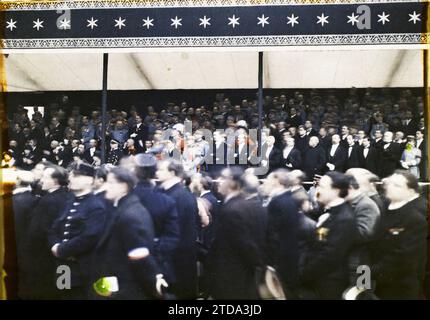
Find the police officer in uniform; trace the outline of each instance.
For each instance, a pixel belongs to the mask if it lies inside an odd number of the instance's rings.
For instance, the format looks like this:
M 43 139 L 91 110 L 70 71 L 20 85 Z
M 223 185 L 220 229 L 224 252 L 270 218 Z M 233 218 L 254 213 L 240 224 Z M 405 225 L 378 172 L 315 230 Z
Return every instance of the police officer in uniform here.
M 120 160 L 123 155 L 122 151 L 119 148 L 119 142 L 116 140 L 112 139 L 110 142 L 111 149 L 110 150 L 107 157 L 107 163 L 109 163 L 116 166 L 117 165 L 118 165 Z
M 54 223 L 51 230 L 49 238 L 52 254 L 57 257 L 60 265 L 67 265 L 71 271 L 71 289 L 67 290 L 63 290 L 62 295 L 64 299 L 86 299 L 89 281 L 90 257 L 103 229 L 105 218 L 105 205 L 92 191 L 95 171 L 93 167 L 84 163 L 79 163 L 74 166 L 69 177 L 69 188 L 74 194 L 67 203 L 63 212 L 60 216 Z

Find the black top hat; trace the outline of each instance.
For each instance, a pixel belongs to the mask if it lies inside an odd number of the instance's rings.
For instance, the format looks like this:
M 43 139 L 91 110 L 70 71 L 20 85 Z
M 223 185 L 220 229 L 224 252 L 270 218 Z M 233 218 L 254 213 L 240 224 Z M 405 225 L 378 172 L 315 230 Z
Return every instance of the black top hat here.
M 77 163 L 72 169 L 72 171 L 73 173 L 81 175 L 86 176 L 94 177 L 95 171 L 94 167 L 86 163 Z

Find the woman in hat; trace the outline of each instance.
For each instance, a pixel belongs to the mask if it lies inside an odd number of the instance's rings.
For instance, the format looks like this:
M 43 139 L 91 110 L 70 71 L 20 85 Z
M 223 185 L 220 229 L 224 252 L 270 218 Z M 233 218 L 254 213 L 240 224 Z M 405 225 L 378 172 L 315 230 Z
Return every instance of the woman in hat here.
M 403 168 L 407 170 L 411 173 L 418 179 L 420 178 L 420 174 L 419 165 L 421 160 L 422 154 L 420 149 L 416 148 L 415 141 L 415 137 L 411 135 L 407 136 L 407 141 L 405 150 L 403 152 L 400 163 Z

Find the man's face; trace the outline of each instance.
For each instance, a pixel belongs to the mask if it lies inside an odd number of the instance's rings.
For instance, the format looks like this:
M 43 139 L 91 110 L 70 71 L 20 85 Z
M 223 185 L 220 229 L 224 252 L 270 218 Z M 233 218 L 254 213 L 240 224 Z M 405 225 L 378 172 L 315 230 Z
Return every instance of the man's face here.
M 140 116 L 136 115 L 136 122 L 138 123 L 142 123 L 142 118 Z
M 383 141 L 387 143 L 391 142 L 393 138 L 393 134 L 390 132 L 385 132 L 383 137 Z
M 305 124 L 305 128 L 308 129 L 312 128 L 312 123 L 310 121 L 306 121 Z
M 422 139 L 423 139 L 423 135 L 421 131 L 417 131 L 416 134 L 416 138 L 417 140 Z
M 361 131 L 358 131 L 358 135 L 360 139 L 363 139 L 365 135 L 365 132 L 363 130 L 359 130 Z
M 362 141 L 362 143 L 364 147 L 368 147 L 370 146 L 370 142 L 369 138 L 364 138 Z
M 323 176 L 320 180 L 318 185 L 316 189 L 317 195 L 317 199 L 321 204 L 326 205 L 330 203 L 330 202 L 338 197 L 338 190 L 332 188 L 332 182 L 331 178 L 327 176 Z
M 42 175 L 40 179 L 40 183 L 42 190 L 46 191 L 59 186 L 56 180 L 52 178 L 52 173 L 53 175 L 54 169 L 52 168 L 47 168 L 43 170 Z
M 168 170 L 168 163 L 166 162 L 162 162 L 158 164 L 156 172 L 156 177 L 161 181 L 159 182 L 164 182 L 174 177 L 174 174 Z
M 336 134 L 332 136 L 332 144 L 339 144 L 340 140 L 340 139 L 339 135 Z
M 344 126 L 343 126 L 341 130 L 342 134 L 343 135 L 348 134 L 348 127 Z
M 354 144 L 354 140 L 352 136 L 350 135 L 348 136 L 347 137 L 347 142 L 349 146 L 353 146 Z
M 300 127 L 298 131 L 300 136 L 302 136 L 306 135 L 306 130 L 302 127 Z
M 89 141 L 89 144 L 91 148 L 96 147 L 97 143 L 96 140 L 92 139 Z
M 393 175 L 387 178 L 383 181 L 385 193 L 387 199 L 393 202 L 403 201 L 406 193 L 405 190 L 408 190 L 407 185 L 407 181 L 402 175 L 394 174 Z
M 325 129 L 324 128 L 320 128 L 319 133 L 319 135 L 323 137 L 326 136 L 327 133 Z
M 83 154 L 85 151 L 85 146 L 83 145 L 79 145 L 78 148 L 78 153 Z
M 94 178 L 92 177 L 76 174 L 72 171 L 69 176 L 69 189 L 74 192 L 77 192 L 91 188 L 94 182 Z
M 295 142 L 294 138 L 288 137 L 286 143 L 287 141 L 287 146 L 290 147 L 294 147 L 295 143 Z
M 231 182 L 231 178 L 229 177 L 230 173 L 228 169 L 224 169 L 221 174 L 219 178 L 218 192 L 225 197 L 226 196 L 231 192 L 230 188 Z
M 377 130 L 375 132 L 375 138 L 378 139 L 382 138 L 382 134 L 381 131 Z

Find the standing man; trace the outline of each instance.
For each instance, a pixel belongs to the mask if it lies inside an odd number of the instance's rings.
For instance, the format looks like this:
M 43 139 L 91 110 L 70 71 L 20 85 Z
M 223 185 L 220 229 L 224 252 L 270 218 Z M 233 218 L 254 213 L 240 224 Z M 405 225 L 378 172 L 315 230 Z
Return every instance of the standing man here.
M 40 181 L 42 191 L 47 192 L 32 210 L 26 235 L 22 243 L 26 253 L 23 262 L 22 275 L 22 279 L 26 284 L 26 288 L 25 293 L 20 297 L 26 299 L 54 299 L 58 298 L 58 292 L 55 286 L 55 260 L 49 250 L 49 244 L 48 240 L 49 232 L 54 222 L 62 212 L 69 195 L 66 188 L 68 181 L 68 175 L 66 170 L 62 167 L 50 165 L 44 169 Z
M 352 135 L 348 135 L 346 139 L 348 145 L 347 152 L 347 156 L 345 170 L 349 169 L 350 168 L 356 168 L 360 166 L 359 146 L 356 144 Z
M 322 175 L 325 168 L 326 160 L 326 151 L 319 144 L 319 140 L 316 136 L 312 136 L 309 141 L 309 148 L 304 155 L 303 160 L 303 170 L 310 181 L 313 181 L 315 175 Z
M 329 150 L 328 158 L 328 162 L 326 165 L 329 171 L 336 171 L 343 172 L 344 168 L 347 158 L 347 153 L 343 146 L 340 143 L 340 135 L 336 134 L 332 136 L 332 145 L 330 149 Z
M 143 122 L 143 118 L 142 120 L 141 116 L 136 114 L 135 120 L 136 124 L 130 129 L 129 133 L 129 137 L 134 140 L 134 144 L 137 150 L 138 153 L 143 152 L 144 148 L 145 148 L 144 144 L 148 137 L 148 128 Z
M 178 214 L 180 235 L 179 244 L 173 256 L 173 263 L 176 275 L 176 282 L 172 284 L 172 290 L 178 299 L 194 299 L 197 295 L 197 249 L 196 245 L 198 225 L 198 209 L 196 199 L 186 187 L 182 184 L 183 170 L 182 164 L 171 160 L 160 161 L 157 169 L 156 174 L 161 183 L 161 188 L 165 194 L 169 196 L 175 200 Z
M 55 221 L 51 230 L 49 240 L 52 253 L 58 259 L 60 264 L 69 266 L 71 270 L 71 289 L 63 291 L 63 298 L 68 299 L 85 299 L 88 293 L 87 290 L 90 283 L 89 275 L 91 255 L 98 241 L 104 226 L 105 218 L 105 205 L 92 191 L 94 180 L 95 171 L 93 167 L 84 163 L 79 163 L 74 166 L 69 177 L 70 181 L 69 188 L 73 193 L 60 217 Z
M 164 276 L 169 283 L 174 283 L 176 278 L 173 263 L 173 257 L 180 241 L 180 233 L 178 213 L 176 208 L 176 204 L 174 199 L 155 188 L 155 184 L 152 181 L 154 178 L 156 170 L 156 158 L 151 154 L 138 154 L 135 159 L 136 168 L 135 169 L 138 180 L 133 192 L 139 199 L 141 203 L 148 211 L 152 219 L 154 226 L 154 246 L 153 253 L 163 271 Z
M 119 144 L 117 140 L 112 139 L 110 142 L 110 148 L 111 148 L 107 156 L 107 160 L 106 162 L 111 164 L 115 166 L 119 164 L 119 162 L 123 155 L 122 151 L 119 148 Z
M 315 294 L 317 298 L 324 299 L 341 299 L 343 291 L 348 287 L 349 281 L 349 270 L 348 266 L 350 253 L 353 245 L 354 219 L 352 210 L 348 203 L 345 202 L 349 187 L 349 180 L 344 174 L 337 172 L 330 172 L 322 177 L 317 188 L 317 200 L 325 209 L 325 213 L 319 217 L 316 227 L 315 241 L 307 249 L 301 262 L 301 277 L 303 284 Z
M 426 256 L 427 224 L 426 217 L 417 208 L 416 201 L 419 197 L 419 186 L 416 178 L 407 171 L 400 170 L 383 180 L 386 196 L 390 203 L 386 212 L 381 219 L 381 235 L 377 240 L 374 261 L 372 268 L 372 275 L 376 280 L 376 295 L 382 299 L 423 299 L 422 289 L 423 285 Z
M 91 281 L 96 281 L 95 288 L 98 296 L 94 292 L 91 296 L 99 298 L 108 296 L 112 299 L 145 299 L 161 297 L 162 293 L 162 287 L 167 287 L 155 258 L 153 244 L 154 234 L 153 223 L 150 215 L 140 202 L 137 196 L 132 193 L 136 180 L 132 173 L 124 168 L 113 168 L 108 174 L 107 179 L 106 198 L 114 205 L 109 215 L 109 219 L 103 230 L 102 234 L 93 254 Z M 113 288 L 105 294 L 102 279 L 106 281 L 116 281 L 118 288 Z M 98 292 L 101 288 L 102 292 Z
M 265 229 L 261 222 L 264 218 L 263 212 L 251 209 L 251 204 L 242 196 L 241 191 L 243 184 L 242 175 L 244 171 L 237 167 L 223 169 L 220 178 L 219 191 L 224 197 L 224 203 L 220 210 L 219 219 L 215 240 L 212 251 L 210 255 L 208 266 L 212 277 L 210 283 L 210 295 L 215 299 L 258 299 L 255 277 L 256 268 L 264 266 L 262 255 L 262 249 L 259 239 L 264 239 Z
M 424 140 L 424 132 L 421 130 L 417 130 L 415 135 L 416 139 L 416 147 L 421 150 L 421 155 L 422 157 L 419 166 L 420 176 L 420 180 L 425 181 L 427 181 L 428 177 L 428 157 L 427 153 L 426 146 L 427 141 Z
M 378 172 L 378 164 L 379 160 L 378 155 L 378 151 L 375 147 L 371 145 L 370 137 L 369 136 L 365 136 L 362 140 L 362 144 L 360 152 L 360 167 L 366 169 L 375 174 L 379 173 Z
M 389 131 L 386 131 L 383 138 L 384 144 L 381 150 L 380 159 L 379 158 L 380 173 L 381 179 L 390 175 L 399 167 L 401 155 L 401 150 L 399 144 L 393 142 L 393 133 Z
M 286 147 L 283 149 L 281 163 L 281 167 L 292 170 L 299 169 L 301 169 L 300 168 L 302 164 L 302 159 L 301 152 L 297 149 L 295 147 L 295 139 L 291 137 L 287 137 L 289 138 L 286 138 Z

